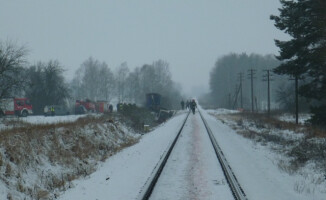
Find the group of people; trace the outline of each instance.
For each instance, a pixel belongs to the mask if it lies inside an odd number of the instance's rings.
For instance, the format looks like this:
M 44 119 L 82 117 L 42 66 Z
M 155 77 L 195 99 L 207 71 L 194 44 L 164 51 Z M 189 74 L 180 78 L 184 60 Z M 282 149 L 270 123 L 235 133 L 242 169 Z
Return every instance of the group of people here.
M 191 99 L 193 100 L 187 100 L 185 103 L 182 99 L 181 103 L 181 107 L 183 111 L 185 109 L 183 108 L 190 109 L 193 113 L 194 114 L 195 114 L 195 110 L 197 107 L 197 105 L 195 99 Z
M 117 112 L 120 112 L 127 111 L 133 108 L 137 107 L 136 104 L 126 103 L 119 103 L 115 106 L 117 107 Z M 112 108 L 113 110 L 113 107 Z

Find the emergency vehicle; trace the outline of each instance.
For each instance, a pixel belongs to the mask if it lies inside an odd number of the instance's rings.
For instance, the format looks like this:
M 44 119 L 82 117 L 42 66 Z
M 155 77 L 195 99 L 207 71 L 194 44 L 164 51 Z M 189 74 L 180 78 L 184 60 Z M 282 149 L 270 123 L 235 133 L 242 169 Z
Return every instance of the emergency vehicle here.
M 5 99 L 0 99 L 0 116 L 11 115 L 13 115 L 25 117 L 29 115 L 33 114 L 32 107 L 32 106 L 28 98 L 3 98 Z
M 95 104 L 91 101 L 87 99 L 85 101 L 81 100 L 76 100 L 75 107 L 75 114 L 85 114 L 85 112 L 90 112 L 94 113 L 96 110 Z

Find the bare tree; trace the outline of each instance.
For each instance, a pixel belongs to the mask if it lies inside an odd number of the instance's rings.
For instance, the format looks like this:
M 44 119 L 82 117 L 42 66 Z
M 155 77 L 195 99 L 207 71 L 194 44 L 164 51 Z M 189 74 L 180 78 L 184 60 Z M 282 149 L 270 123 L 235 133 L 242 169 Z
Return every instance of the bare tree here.
M 27 49 L 23 46 L 19 47 L 11 42 L 4 43 L 0 42 L 0 98 L 6 97 L 11 95 L 15 92 L 23 89 L 24 84 L 25 80 L 22 76 L 23 74 L 23 66 L 28 62 L 26 61 Z
M 84 89 L 85 93 L 85 97 L 89 99 L 96 100 L 99 96 L 99 88 L 100 81 L 98 76 L 99 72 L 99 66 L 100 64 L 98 60 L 94 60 L 91 56 L 89 59 L 84 62 L 81 66 L 84 72 L 84 74 L 82 78 L 82 86 Z
M 45 91 L 47 98 L 47 102 L 53 104 L 63 104 L 65 99 L 69 97 L 69 93 L 68 86 L 65 82 L 64 75 L 63 77 L 64 70 L 63 66 L 56 60 L 55 61 L 51 60 L 45 65 L 44 72 L 44 82 L 46 90 Z
M 38 62 L 35 66 L 31 66 L 27 71 L 26 69 L 27 74 L 26 79 L 28 87 L 25 88 L 25 93 L 27 97 L 29 97 L 33 105 L 33 110 L 35 114 L 42 114 L 44 106 L 47 105 L 64 104 L 66 99 L 70 96 L 70 92 L 63 76 L 64 70 L 58 61 L 50 61 L 46 63 Z
M 113 96 L 115 83 L 114 80 L 114 76 L 112 72 L 108 66 L 104 61 L 100 66 L 100 68 L 98 76 L 99 76 L 98 79 L 100 83 L 99 86 L 100 98 L 104 98 L 106 101 L 110 101 L 110 100 Z
M 82 86 L 82 75 L 83 77 L 82 70 L 80 69 L 78 69 L 75 74 L 75 76 L 72 81 L 71 80 L 70 86 L 72 93 L 72 97 L 74 97 L 76 99 L 80 99 L 84 98 L 84 90 Z
M 112 72 L 108 66 L 105 62 L 101 62 L 91 57 L 84 61 L 78 70 L 76 71 L 74 79 L 71 83 L 71 87 L 73 91 L 73 96 L 77 99 L 82 99 L 87 98 L 91 100 L 104 100 L 109 101 L 113 96 L 115 87 L 114 76 Z
M 137 92 L 137 102 L 143 102 L 146 93 L 157 93 L 161 94 L 164 99 L 162 101 L 165 107 L 168 108 L 177 107 L 174 105 L 178 105 L 181 98 L 180 92 L 180 88 L 173 82 L 171 78 L 171 74 L 169 70 L 169 65 L 166 61 L 159 60 L 150 65 L 146 64 L 142 66 L 139 70 L 139 77 L 138 81 L 139 87 L 139 92 Z
M 153 62 L 154 71 L 155 69 L 156 86 L 156 90 L 161 91 L 165 91 L 162 93 L 168 93 L 168 90 L 171 88 L 172 84 L 171 73 L 169 69 L 169 65 L 166 61 L 160 60 Z
M 128 63 L 124 62 L 119 67 L 116 74 L 117 92 L 118 98 L 120 103 L 121 102 L 125 100 L 125 98 L 126 94 L 125 94 L 127 86 L 126 81 L 129 73 L 129 69 L 127 64 Z
M 159 92 L 156 90 L 157 86 L 155 70 L 153 66 L 153 65 L 144 64 L 140 71 L 141 75 L 141 82 L 142 92 L 143 90 L 144 94 L 148 93 Z

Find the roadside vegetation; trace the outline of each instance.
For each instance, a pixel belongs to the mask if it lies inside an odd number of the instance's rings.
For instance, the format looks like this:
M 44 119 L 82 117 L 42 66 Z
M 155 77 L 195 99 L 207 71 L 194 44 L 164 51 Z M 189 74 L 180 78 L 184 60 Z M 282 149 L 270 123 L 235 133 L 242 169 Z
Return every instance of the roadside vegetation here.
M 158 125 L 159 123 L 155 119 L 156 113 L 152 113 L 146 108 L 138 107 L 134 104 L 129 104 L 123 107 L 125 108 L 120 112 L 117 113 L 117 117 L 120 117 L 122 122 L 123 120 L 128 126 L 133 128 L 136 132 L 144 133 L 144 125 L 146 125 L 149 127 L 154 127 Z
M 317 187 L 320 184 L 326 181 L 326 130 L 322 129 L 316 128 L 308 124 L 302 124 L 296 125 L 295 122 L 288 122 L 279 120 L 279 114 L 275 113 L 270 115 L 259 113 L 245 113 L 219 114 L 213 114 L 217 119 L 233 128 L 237 133 L 259 145 L 266 146 L 278 155 L 282 155 L 279 159 L 275 161 L 279 169 L 289 174 L 300 174 L 307 179 L 306 180 Z M 297 192 L 312 192 L 311 187 L 304 183 L 298 183 Z M 307 167 L 315 173 L 310 175 L 306 170 Z
M 122 149 L 138 142 L 140 135 L 144 131 L 140 126 L 144 120 L 149 118 L 152 114 L 147 111 L 143 110 L 138 115 L 134 114 L 129 116 L 119 113 L 113 113 L 106 115 L 91 115 L 80 118 L 74 122 L 52 124 L 34 125 L 22 122 L 16 122 L 15 126 L 10 129 L 2 130 L 0 136 L 0 184 L 4 184 L 8 191 L 2 191 L 8 196 L 0 198 L 15 199 L 54 199 L 59 196 L 61 192 L 72 186 L 72 181 L 81 177 L 86 177 L 96 170 L 98 164 Z M 152 126 L 158 125 L 150 122 Z M 146 118 L 141 117 L 145 113 Z

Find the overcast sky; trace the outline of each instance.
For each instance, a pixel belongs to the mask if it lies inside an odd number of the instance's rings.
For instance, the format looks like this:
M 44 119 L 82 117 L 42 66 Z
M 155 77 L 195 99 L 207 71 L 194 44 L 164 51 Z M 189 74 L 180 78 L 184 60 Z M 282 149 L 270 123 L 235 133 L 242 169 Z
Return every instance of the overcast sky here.
M 28 58 L 31 64 L 40 61 L 47 61 L 51 59 L 57 59 L 67 70 L 66 77 L 71 79 L 76 69 L 90 56 L 101 61 L 105 61 L 113 70 L 123 62 L 127 62 L 130 69 L 147 64 L 151 64 L 154 60 L 162 59 L 169 62 L 174 82 L 179 82 L 189 94 L 193 88 L 204 90 L 208 88 L 209 74 L 216 60 L 220 57 L 231 52 L 243 53 L 277 54 L 278 50 L 274 43 L 275 38 L 286 40 L 287 36 L 275 28 L 269 17 L 272 14 L 278 14 L 279 0 L 124 0 L 111 1 L 107 0 L 27 0 L 0 0 L 0 41 L 12 40 L 19 45 L 25 44 L 30 51 Z

